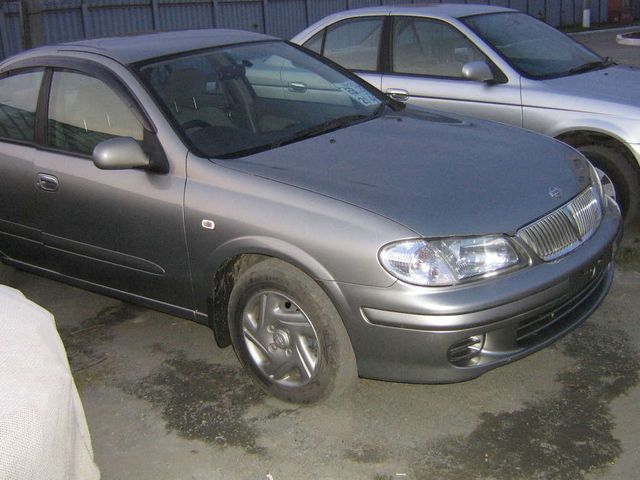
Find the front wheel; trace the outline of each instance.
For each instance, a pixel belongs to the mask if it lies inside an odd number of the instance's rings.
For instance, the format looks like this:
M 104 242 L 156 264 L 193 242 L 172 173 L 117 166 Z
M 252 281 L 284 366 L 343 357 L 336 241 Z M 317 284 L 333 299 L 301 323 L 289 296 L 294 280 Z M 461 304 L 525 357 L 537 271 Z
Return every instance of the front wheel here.
M 622 155 L 614 149 L 608 146 L 592 144 L 579 146 L 578 150 L 585 155 L 598 170 L 603 171 L 610 180 L 610 185 L 603 184 L 604 189 L 613 189 L 615 192 L 615 199 L 620 207 L 623 216 L 625 220 L 625 224 L 630 225 L 638 213 L 640 201 L 640 180 L 637 169 Z
M 337 311 L 329 299 L 316 282 L 296 268 L 276 259 L 269 259 L 253 266 L 242 275 L 232 290 L 229 305 L 229 319 L 231 336 L 236 354 L 255 382 L 268 393 L 283 400 L 298 403 L 310 403 L 325 399 L 338 397 L 353 387 L 357 381 L 357 372 L 355 358 L 348 335 Z

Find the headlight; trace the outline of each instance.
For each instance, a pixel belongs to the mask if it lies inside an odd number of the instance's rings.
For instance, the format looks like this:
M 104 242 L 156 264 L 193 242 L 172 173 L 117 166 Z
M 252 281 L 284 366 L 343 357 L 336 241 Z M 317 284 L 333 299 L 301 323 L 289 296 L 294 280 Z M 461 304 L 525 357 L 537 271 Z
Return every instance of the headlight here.
M 508 238 L 501 236 L 486 236 L 482 237 L 449 238 L 429 241 L 419 239 L 396 242 L 383 247 L 378 254 L 382 265 L 391 275 L 405 282 L 422 286 L 438 286 L 453 285 L 465 280 L 526 264 L 526 260 L 519 254 Z

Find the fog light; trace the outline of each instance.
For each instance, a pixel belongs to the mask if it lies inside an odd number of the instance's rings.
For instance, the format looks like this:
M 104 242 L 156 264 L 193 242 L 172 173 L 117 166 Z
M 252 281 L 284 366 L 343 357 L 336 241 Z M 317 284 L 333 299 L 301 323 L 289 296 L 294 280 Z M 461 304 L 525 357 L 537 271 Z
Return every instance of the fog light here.
M 451 345 L 448 351 L 448 360 L 455 365 L 467 365 L 472 359 L 480 354 L 483 348 L 485 339 L 485 334 L 480 335 L 475 335 L 459 341 Z

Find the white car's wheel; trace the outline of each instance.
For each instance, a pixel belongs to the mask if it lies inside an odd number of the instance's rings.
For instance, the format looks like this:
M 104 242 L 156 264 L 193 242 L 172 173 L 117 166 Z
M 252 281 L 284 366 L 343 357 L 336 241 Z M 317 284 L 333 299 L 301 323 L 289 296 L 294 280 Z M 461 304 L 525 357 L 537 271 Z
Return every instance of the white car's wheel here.
M 630 164 L 624 156 L 614 149 L 608 146 L 592 144 L 579 146 L 578 150 L 586 156 L 597 169 L 603 172 L 608 177 L 604 179 L 603 188 L 605 188 L 605 193 L 613 191 L 626 223 L 628 225 L 631 223 L 638 213 L 640 198 L 640 180 L 637 168 Z

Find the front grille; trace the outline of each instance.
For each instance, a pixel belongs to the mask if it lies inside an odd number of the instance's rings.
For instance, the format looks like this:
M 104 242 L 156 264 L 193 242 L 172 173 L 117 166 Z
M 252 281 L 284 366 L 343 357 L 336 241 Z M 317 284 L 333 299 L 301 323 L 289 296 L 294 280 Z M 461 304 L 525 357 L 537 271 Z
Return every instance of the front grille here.
M 517 236 L 526 244 L 541 258 L 546 261 L 552 260 L 570 252 L 590 237 L 595 231 L 601 222 L 602 214 L 601 206 L 593 187 L 589 187 L 568 203 L 533 223 L 526 226 L 517 232 Z
M 592 308 L 592 304 L 593 300 L 589 300 L 598 296 L 599 287 L 603 284 L 603 280 L 607 273 L 606 267 L 578 293 L 571 298 L 547 311 L 539 314 L 531 318 L 524 319 L 519 322 L 516 334 L 516 344 L 520 347 L 527 347 L 538 343 L 553 335 L 575 321 L 576 316 L 579 317 L 585 313 L 580 310 Z

